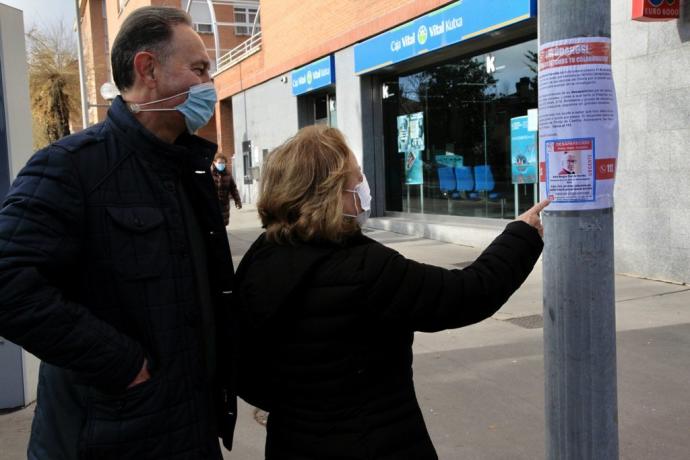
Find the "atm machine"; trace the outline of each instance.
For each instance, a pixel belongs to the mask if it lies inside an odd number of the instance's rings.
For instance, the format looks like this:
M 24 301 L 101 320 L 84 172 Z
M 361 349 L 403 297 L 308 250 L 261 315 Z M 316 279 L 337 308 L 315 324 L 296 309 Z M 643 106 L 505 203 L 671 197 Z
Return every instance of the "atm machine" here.
M 13 179 L 32 154 L 32 129 L 28 81 L 28 74 L 23 25 L 22 11 L 0 3 L 0 202 L 2 202 Z M 0 336 L 0 410 L 26 406 L 36 399 L 36 391 L 39 359 Z

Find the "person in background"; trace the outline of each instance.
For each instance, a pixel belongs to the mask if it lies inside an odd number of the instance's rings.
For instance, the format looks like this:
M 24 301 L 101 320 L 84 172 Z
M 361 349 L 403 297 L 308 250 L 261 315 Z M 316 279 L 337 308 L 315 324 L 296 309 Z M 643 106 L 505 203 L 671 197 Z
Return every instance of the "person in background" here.
M 217 153 L 211 166 L 211 171 L 221 209 L 225 226 L 229 225 L 230 205 L 230 197 L 233 200 L 237 209 L 241 209 L 242 205 L 237 186 L 235 182 L 232 174 L 227 168 L 227 157 L 221 153 Z
M 437 458 L 415 394 L 412 369 L 414 331 L 434 332 L 474 324 L 493 315 L 523 283 L 541 254 L 543 228 L 538 214 L 550 201 L 542 201 L 513 222 L 464 270 L 450 270 L 416 262 L 365 236 L 360 230 L 370 211 L 371 197 L 367 181 L 341 133 L 332 127 L 307 126 L 268 156 L 262 176 L 258 212 L 265 230 L 242 259 L 236 275 L 237 300 L 233 305 L 237 358 L 237 394 L 251 404 L 269 412 L 265 458 L 285 460 L 371 459 L 384 460 L 424 460 Z
M 231 444 L 236 412 L 229 365 L 221 368 L 217 361 L 227 363 L 227 316 L 234 273 L 229 245 L 208 166 L 218 146 L 192 134 L 207 123 L 215 111 L 216 93 L 209 74 L 210 61 L 203 41 L 193 28 L 191 17 L 177 8 L 145 7 L 133 11 L 123 22 L 111 51 L 113 78 L 121 94 L 113 101 L 105 121 L 36 152 L 16 178 L 0 211 L 0 334 L 41 359 L 37 401 L 27 455 L 30 460 L 119 460 L 222 459 L 219 435 L 228 448 Z

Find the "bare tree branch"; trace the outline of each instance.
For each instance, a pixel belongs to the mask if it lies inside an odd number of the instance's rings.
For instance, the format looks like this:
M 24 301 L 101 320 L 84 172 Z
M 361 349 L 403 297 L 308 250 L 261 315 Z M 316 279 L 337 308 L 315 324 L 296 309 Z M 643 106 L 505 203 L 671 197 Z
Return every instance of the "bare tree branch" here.
M 29 77 L 29 82 L 34 126 L 39 128 L 35 133 L 34 147 L 39 148 L 70 133 L 70 121 L 77 121 L 81 118 L 80 107 L 79 76 L 77 50 L 75 33 L 62 22 L 42 30 L 34 28 L 27 33 Z

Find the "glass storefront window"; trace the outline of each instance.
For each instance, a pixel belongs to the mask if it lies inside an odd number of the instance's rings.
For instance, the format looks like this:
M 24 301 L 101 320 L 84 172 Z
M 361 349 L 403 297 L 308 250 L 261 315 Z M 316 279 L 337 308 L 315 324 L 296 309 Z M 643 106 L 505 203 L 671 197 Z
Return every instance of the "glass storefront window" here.
M 511 176 L 511 118 L 527 115 L 528 109 L 537 108 L 537 39 L 474 56 L 461 58 L 385 81 L 383 100 L 386 162 L 386 206 L 388 211 L 501 218 L 514 217 L 515 189 Z M 520 212 L 529 208 L 534 200 L 534 184 L 519 184 L 517 191 Z
M 298 96 L 298 123 L 300 128 L 305 126 L 314 125 L 325 125 L 337 128 L 337 121 L 336 98 L 334 89 L 326 91 L 315 92 Z

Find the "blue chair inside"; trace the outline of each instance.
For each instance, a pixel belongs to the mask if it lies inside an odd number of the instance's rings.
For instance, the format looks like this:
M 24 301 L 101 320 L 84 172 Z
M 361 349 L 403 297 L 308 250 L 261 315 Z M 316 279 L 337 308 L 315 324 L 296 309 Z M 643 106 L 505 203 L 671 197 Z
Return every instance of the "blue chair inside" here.
M 452 192 L 456 190 L 456 184 L 455 175 L 452 167 L 439 167 L 437 170 L 438 174 L 440 191 L 443 193 L 447 193 Z
M 463 166 L 455 167 L 456 187 L 458 191 L 463 192 L 469 192 L 467 196 L 471 199 L 475 199 L 477 198 L 476 194 L 472 192 L 475 186 L 474 178 L 470 167 Z
M 493 191 L 495 187 L 495 182 L 491 168 L 489 165 L 479 165 L 474 167 L 476 186 L 475 190 L 479 192 L 483 191 L 487 193 L 489 199 L 497 199 L 501 197 L 501 194 Z

